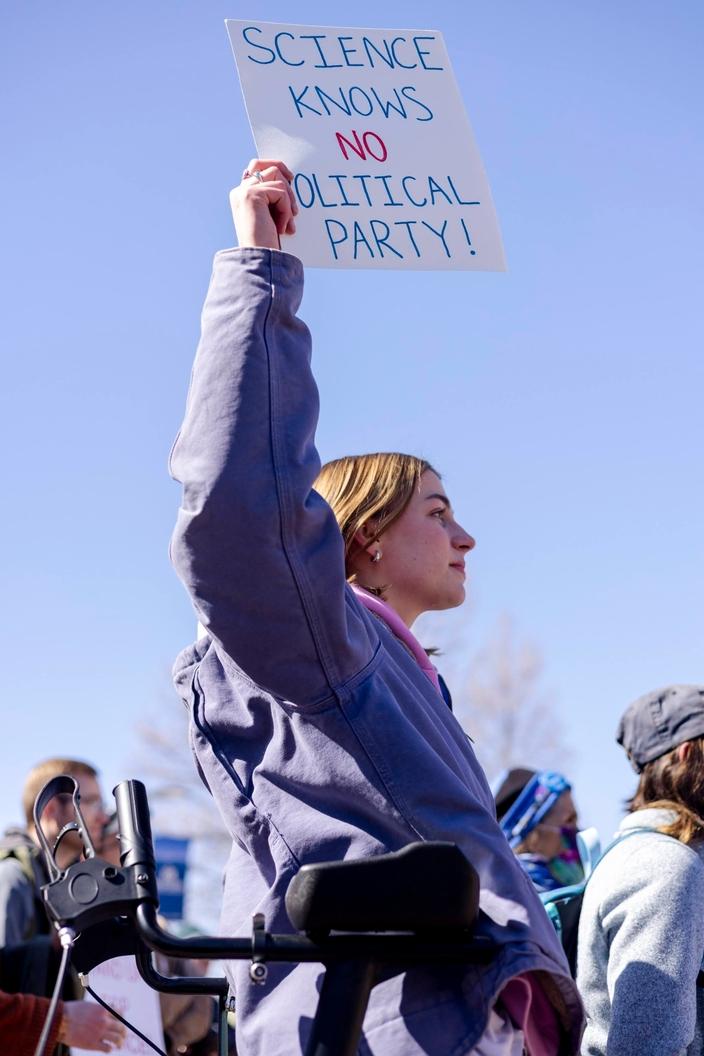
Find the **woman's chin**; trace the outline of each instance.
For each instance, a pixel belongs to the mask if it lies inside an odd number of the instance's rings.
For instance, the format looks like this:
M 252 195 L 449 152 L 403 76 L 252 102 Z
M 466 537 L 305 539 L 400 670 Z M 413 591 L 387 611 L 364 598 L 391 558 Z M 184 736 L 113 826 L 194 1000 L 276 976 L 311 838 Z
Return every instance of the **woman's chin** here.
M 443 597 L 436 599 L 435 603 L 429 606 L 426 611 L 444 611 L 458 607 L 464 603 L 466 596 L 466 592 L 464 586 L 460 586 L 459 590 L 456 586 L 453 590 L 447 592 Z
M 463 604 L 466 598 L 466 589 L 463 583 L 454 591 L 455 599 L 448 607 L 455 608 L 453 607 L 458 607 Z

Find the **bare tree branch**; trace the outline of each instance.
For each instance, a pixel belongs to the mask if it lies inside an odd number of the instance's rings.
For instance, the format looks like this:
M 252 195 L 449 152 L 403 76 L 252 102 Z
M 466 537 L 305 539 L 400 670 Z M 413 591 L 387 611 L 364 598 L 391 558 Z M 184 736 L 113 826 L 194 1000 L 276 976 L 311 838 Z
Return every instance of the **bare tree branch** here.
M 505 613 L 499 620 L 486 645 L 467 656 L 467 620 L 464 621 L 464 634 L 455 626 L 449 643 L 438 659 L 438 664 L 450 686 L 456 715 L 473 740 L 477 756 L 490 779 L 511 766 L 522 765 L 538 769 L 549 767 L 564 770 L 571 754 L 554 695 L 542 687 L 544 664 L 542 654 L 535 644 L 518 637 L 512 618 Z M 429 620 L 423 630 L 424 640 L 439 639 L 439 625 Z
M 197 774 L 188 741 L 188 715 L 169 686 L 159 695 L 164 705 L 135 727 L 134 771 L 139 773 L 147 788 L 154 832 L 163 835 L 179 836 L 191 840 L 186 896 L 186 912 L 190 922 L 208 931 L 216 930 L 220 909 L 223 870 L 231 847 L 231 839 L 223 824 L 212 798 Z

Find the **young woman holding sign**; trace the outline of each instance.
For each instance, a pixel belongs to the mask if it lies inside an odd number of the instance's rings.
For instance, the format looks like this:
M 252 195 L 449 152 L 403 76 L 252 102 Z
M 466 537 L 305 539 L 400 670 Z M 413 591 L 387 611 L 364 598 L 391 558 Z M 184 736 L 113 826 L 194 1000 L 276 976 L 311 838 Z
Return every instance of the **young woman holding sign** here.
M 280 162 L 254 161 L 231 198 L 240 247 L 216 254 L 184 423 L 172 453 L 172 471 L 184 488 L 171 554 L 208 634 L 179 656 L 176 683 L 192 715 L 191 740 L 199 768 L 234 839 L 225 882 L 222 926 L 229 935 L 249 930 L 253 912 L 262 912 L 271 932 L 291 932 L 283 901 L 288 884 L 303 863 L 374 856 L 419 840 L 448 840 L 460 846 L 479 873 L 482 889 L 480 931 L 500 945 L 502 952 L 490 965 L 409 970 L 373 988 L 361 1051 L 382 1054 L 515 1054 L 527 1049 L 533 1056 L 576 1052 L 581 1024 L 580 1003 L 552 926 L 495 821 L 491 792 L 467 738 L 440 696 L 436 673 L 409 628 L 420 612 L 455 607 L 464 599 L 464 561 L 475 542 L 456 521 L 438 474 L 422 460 L 395 454 L 342 459 L 322 472 L 313 440 L 319 400 L 310 368 L 310 337 L 297 315 L 304 274 L 299 260 L 279 250 L 279 237 L 294 231 L 296 207 L 288 169 Z M 271 966 L 266 986 L 254 986 L 243 961 L 229 966 L 236 999 L 240 1052 L 260 1056 L 287 1056 L 304 1050 L 318 994 L 319 965 Z

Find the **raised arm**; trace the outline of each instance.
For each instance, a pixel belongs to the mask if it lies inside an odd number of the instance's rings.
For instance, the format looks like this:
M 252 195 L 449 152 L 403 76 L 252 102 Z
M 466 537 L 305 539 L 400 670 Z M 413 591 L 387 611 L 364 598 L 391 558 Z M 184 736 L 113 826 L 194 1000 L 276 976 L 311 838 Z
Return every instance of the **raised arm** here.
M 171 464 L 174 477 L 183 484 L 183 497 L 172 542 L 172 559 L 191 596 L 201 621 L 227 655 L 257 684 L 304 707 L 321 702 L 369 662 L 375 645 L 346 589 L 342 540 L 331 510 L 311 488 L 320 467 L 314 439 L 319 399 L 310 366 L 310 334 L 296 314 L 302 296 L 303 270 L 299 260 L 277 250 L 278 236 L 292 229 L 294 208 L 285 167 L 262 161 L 250 167 L 263 177 L 247 176 L 231 198 L 241 248 L 218 253 L 202 317 L 202 332 L 193 372 L 185 419 L 172 451 Z

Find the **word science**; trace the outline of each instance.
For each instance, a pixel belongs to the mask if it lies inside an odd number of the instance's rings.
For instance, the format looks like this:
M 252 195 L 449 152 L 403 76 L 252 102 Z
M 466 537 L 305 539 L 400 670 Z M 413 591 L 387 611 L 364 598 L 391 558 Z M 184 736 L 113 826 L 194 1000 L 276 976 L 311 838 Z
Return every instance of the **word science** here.
M 503 248 L 490 189 L 440 32 L 428 30 L 335 29 L 228 20 L 227 27 L 259 156 L 282 159 L 295 173 L 293 188 L 300 206 L 296 234 L 283 239 L 282 248 L 300 257 L 306 266 L 484 270 L 505 271 Z

